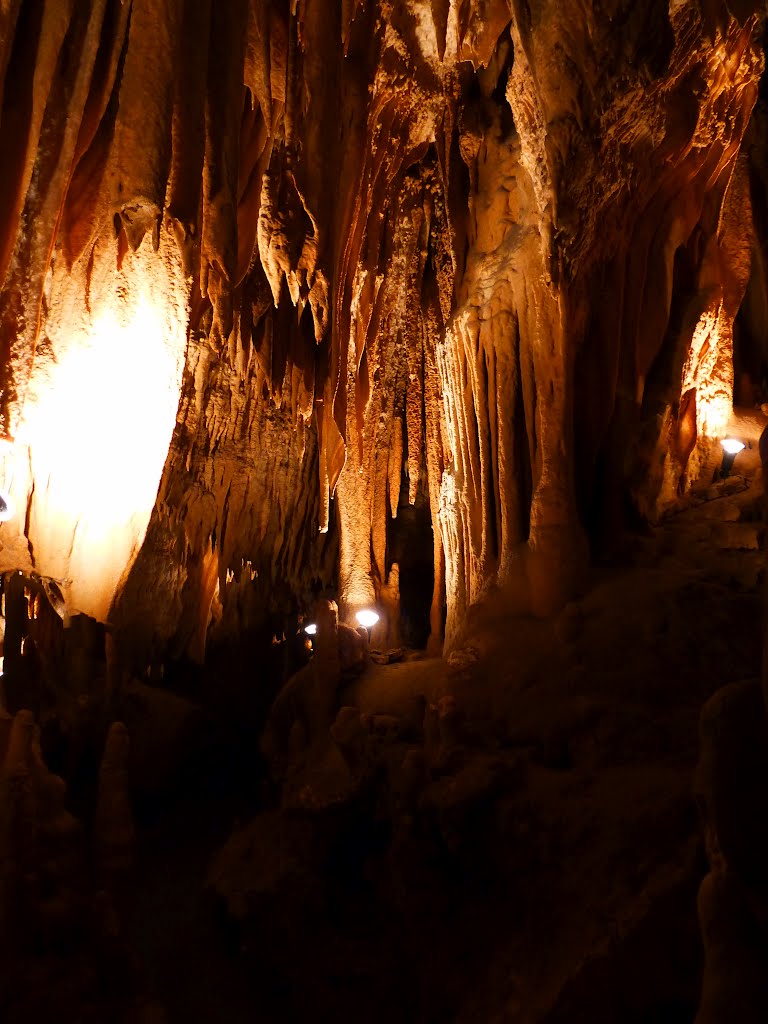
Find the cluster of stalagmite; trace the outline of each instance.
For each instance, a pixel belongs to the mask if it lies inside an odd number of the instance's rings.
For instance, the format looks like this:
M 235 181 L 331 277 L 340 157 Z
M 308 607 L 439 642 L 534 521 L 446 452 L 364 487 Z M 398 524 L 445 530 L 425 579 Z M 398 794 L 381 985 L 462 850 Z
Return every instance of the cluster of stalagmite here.
M 758 402 L 765 257 L 753 228 L 765 149 L 760 109 L 752 120 L 763 65 L 761 4 L 690 0 L 564 4 L 548 0 L 410 0 L 406 3 L 239 0 L 230 4 L 184 0 L 11 0 L 0 13 L 0 124 L 5 154 L 0 171 L 0 375 L 4 481 L 17 513 L 2 529 L 2 566 L 56 581 L 68 609 L 147 633 L 145 645 L 201 659 L 209 637 L 237 632 L 275 602 L 303 602 L 333 582 L 338 534 L 338 595 L 342 617 L 375 600 L 397 609 L 399 577 L 386 537 L 402 497 L 427 504 L 433 537 L 432 643 L 459 641 L 468 607 L 499 585 L 520 610 L 546 614 L 562 603 L 594 544 L 619 532 L 628 499 L 644 516 L 657 517 L 701 472 L 730 415 L 734 389 Z M 743 305 L 740 375 L 734 385 L 734 321 Z
M 25 950 L 30 945 L 46 948 L 61 942 L 76 926 L 77 919 L 92 911 L 88 904 L 98 889 L 101 900 L 113 900 L 131 867 L 133 856 L 133 819 L 128 793 L 127 771 L 129 743 L 125 727 L 116 721 L 109 729 L 99 775 L 98 801 L 88 837 L 81 824 L 67 809 L 67 788 L 62 778 L 48 770 L 41 751 L 40 730 L 32 713 L 26 709 L 10 716 L 0 704 L 0 946 L 5 956 Z

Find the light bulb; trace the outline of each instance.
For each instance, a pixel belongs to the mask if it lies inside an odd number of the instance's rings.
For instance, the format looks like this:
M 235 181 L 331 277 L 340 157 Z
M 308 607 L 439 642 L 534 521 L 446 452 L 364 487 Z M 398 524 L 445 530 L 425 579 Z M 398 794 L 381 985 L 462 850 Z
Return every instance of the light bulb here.
M 315 623 L 311 623 L 304 627 L 304 632 L 310 636 L 314 636 L 317 632 L 317 626 Z
M 359 624 L 367 629 L 369 629 L 375 625 L 379 620 L 379 616 L 377 612 L 371 609 L 364 609 L 356 612 L 356 618 Z
M 720 441 L 721 445 L 727 454 L 735 455 L 746 447 L 744 443 L 734 438 L 726 438 Z

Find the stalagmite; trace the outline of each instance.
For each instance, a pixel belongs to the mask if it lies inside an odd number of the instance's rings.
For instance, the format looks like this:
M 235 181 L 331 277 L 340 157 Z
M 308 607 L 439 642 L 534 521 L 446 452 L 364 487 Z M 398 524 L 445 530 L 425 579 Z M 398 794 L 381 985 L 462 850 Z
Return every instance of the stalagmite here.
M 762 542 L 760 440 L 768 422 L 768 97 L 765 84 L 766 9 L 758 0 L 0 0 L 0 927 L 54 945 L 68 929 L 89 886 L 77 875 L 89 853 L 106 888 L 128 877 L 142 721 L 173 718 L 180 750 L 203 720 L 199 765 L 227 774 L 245 750 L 244 788 L 259 775 L 273 798 L 270 867 L 252 891 L 226 895 L 247 925 L 238 945 L 260 944 L 248 930 L 253 905 L 278 878 L 291 907 L 285 932 L 313 943 L 322 982 L 353 950 L 318 939 L 301 916 L 306 905 L 338 908 L 326 882 L 348 872 L 371 904 L 397 907 L 397 927 L 340 902 L 356 929 L 373 922 L 394 949 L 351 986 L 364 1003 L 369 978 L 392 978 L 393 1004 L 412 980 L 420 1014 L 437 1020 L 663 1018 L 680 1005 L 620 1006 L 614 930 L 625 956 L 664 928 L 658 895 L 700 886 L 689 867 L 659 879 L 651 872 L 658 854 L 644 833 L 632 877 L 617 880 L 634 918 L 611 918 L 610 894 L 588 890 L 613 831 L 575 820 L 611 762 L 648 771 L 633 813 L 665 799 L 653 785 L 678 743 L 693 735 L 688 713 L 712 698 L 712 675 L 726 695 L 706 706 L 701 737 L 710 872 L 699 890 L 706 959 L 700 1021 L 724 1022 L 765 997 L 756 966 L 766 950 L 759 803 L 730 774 L 748 749 L 762 772 L 753 641 L 733 638 L 753 618 Z M 551 912 L 552 956 L 518 977 L 522 947 L 505 944 L 574 848 L 594 915 L 563 868 L 563 906 L 577 906 L 579 934 Z M 427 903 L 465 878 L 473 910 L 457 906 L 455 928 L 473 937 L 471 998 L 451 989 L 453 968 L 437 958 L 432 979 L 422 953 L 450 930 Z M 706 576 L 710 605 L 725 604 L 729 615 L 685 639 Z M 106 898 L 102 906 L 116 964 L 132 987 L 120 936 L 125 922 Z M 377 1005 L 382 1020 L 409 1019 L 413 1006 Z M 326 1015 L 379 1020 L 353 1002 Z M 601 1006 L 575 1007 L 586 989 L 600 991 Z M 486 934 L 483 899 L 502 907 Z M 118 1019 L 122 1005 L 79 1015 Z M 303 987 L 279 978 L 281 1000 Z
M 94 851 L 98 868 L 108 886 L 120 882 L 133 863 L 135 834 L 128 782 L 128 760 L 130 748 L 130 740 L 125 726 L 119 722 L 114 722 L 109 729 L 99 773 L 99 786 L 93 826 Z

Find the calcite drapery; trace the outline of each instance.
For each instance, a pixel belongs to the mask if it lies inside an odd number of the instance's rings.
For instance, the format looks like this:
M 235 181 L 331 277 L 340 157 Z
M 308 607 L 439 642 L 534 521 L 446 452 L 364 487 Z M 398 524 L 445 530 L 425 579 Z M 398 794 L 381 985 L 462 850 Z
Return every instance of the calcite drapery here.
M 739 193 L 736 157 L 756 96 L 762 65 L 759 12 L 713 22 L 695 5 L 634 5 L 632 9 L 586 9 L 580 19 L 560 4 L 514 5 L 511 35 L 515 55 L 504 89 L 515 123 L 504 128 L 504 110 L 486 100 L 472 119 L 464 114 L 463 152 L 479 197 L 471 212 L 469 255 L 451 327 L 446 334 L 443 383 L 451 413 L 453 463 L 444 480 L 442 515 L 448 542 L 449 634 L 458 629 L 463 611 L 494 581 L 513 586 L 516 607 L 546 613 L 562 602 L 572 576 L 584 562 L 583 527 L 606 536 L 632 459 L 633 433 L 657 397 L 645 384 L 665 357 L 675 252 L 685 244 L 715 251 L 715 280 L 710 282 L 702 258 L 696 301 L 720 310 L 710 285 L 729 290 L 727 312 L 717 313 L 724 331 L 709 359 L 729 365 L 728 334 L 747 281 L 749 260 L 729 260 L 741 227 L 730 217 L 730 234 L 723 240 L 723 204 Z M 679 365 L 663 366 L 668 408 L 692 386 Z M 657 499 L 652 475 L 645 471 L 639 500 Z M 692 337 L 684 331 L 674 341 L 684 353 L 691 349 Z M 491 114 L 491 130 L 478 130 L 477 123 Z M 670 461 L 663 437 L 659 460 Z

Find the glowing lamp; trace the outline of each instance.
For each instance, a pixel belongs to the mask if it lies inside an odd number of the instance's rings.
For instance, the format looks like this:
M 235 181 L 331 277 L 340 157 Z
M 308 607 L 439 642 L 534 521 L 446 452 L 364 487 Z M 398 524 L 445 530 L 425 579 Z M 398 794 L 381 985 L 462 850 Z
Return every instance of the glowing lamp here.
M 722 447 L 727 454 L 735 456 L 738 453 L 745 448 L 745 444 L 737 439 L 731 438 L 726 438 L 720 441 Z
M 316 623 L 311 623 L 305 626 L 304 630 L 307 635 L 312 636 L 316 635 L 317 631 L 317 627 Z
M 719 478 L 724 479 L 729 476 L 737 454 L 745 448 L 745 444 L 739 440 L 734 438 L 725 438 L 720 441 L 723 451 L 723 456 L 722 463 L 719 470 Z
M 371 629 L 379 620 L 379 614 L 371 609 L 364 609 L 356 612 L 356 619 L 360 625 L 367 629 Z
M 0 489 L 0 522 L 7 522 L 14 516 L 15 512 L 14 504 L 7 489 Z

